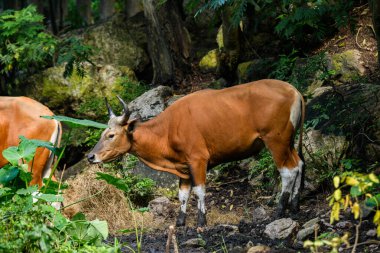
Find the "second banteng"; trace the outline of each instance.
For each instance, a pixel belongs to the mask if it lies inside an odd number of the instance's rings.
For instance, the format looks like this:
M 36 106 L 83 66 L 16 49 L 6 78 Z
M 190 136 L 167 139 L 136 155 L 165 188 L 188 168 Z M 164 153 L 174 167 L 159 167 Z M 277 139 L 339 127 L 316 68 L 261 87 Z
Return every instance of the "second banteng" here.
M 126 153 L 130 153 L 136 156 L 144 163 L 153 169 L 174 174 L 179 177 L 179 198 L 181 205 L 179 214 L 177 218 L 177 226 L 185 225 L 187 203 L 192 189 L 198 199 L 198 226 L 203 227 L 206 223 L 205 190 L 207 169 L 221 163 L 246 158 L 257 153 L 265 146 L 269 149 L 281 176 L 282 182 L 282 190 L 277 212 L 281 217 L 288 207 L 293 213 L 299 211 L 299 200 L 303 177 L 302 138 L 302 129 L 305 109 L 302 95 L 290 84 L 277 80 L 268 79 L 235 86 L 219 90 L 201 90 L 181 98 L 156 117 L 145 122 L 129 118 L 130 112 L 126 103 L 119 97 L 124 109 L 122 116 L 116 116 L 107 103 L 110 117 L 107 128 L 94 148 L 88 155 L 88 160 L 92 163 L 108 162 Z M 294 140 L 297 129 L 301 129 L 298 146 L 299 154 L 294 149 Z

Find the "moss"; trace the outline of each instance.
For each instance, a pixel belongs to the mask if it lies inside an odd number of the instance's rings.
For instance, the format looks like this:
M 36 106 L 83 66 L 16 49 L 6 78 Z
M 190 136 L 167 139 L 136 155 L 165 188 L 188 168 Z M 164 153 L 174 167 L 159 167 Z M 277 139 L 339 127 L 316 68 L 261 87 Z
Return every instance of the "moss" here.
M 332 58 L 332 68 L 335 72 L 336 74 L 340 76 L 339 81 L 343 82 L 347 82 L 352 81 L 357 79 L 364 74 L 364 69 L 360 62 L 360 53 L 356 50 L 348 50 L 342 53 L 333 55 Z
M 218 53 L 217 55 L 218 49 L 215 49 L 210 51 L 200 60 L 199 66 L 202 72 L 209 72 L 214 71 L 217 69 L 218 61 Z

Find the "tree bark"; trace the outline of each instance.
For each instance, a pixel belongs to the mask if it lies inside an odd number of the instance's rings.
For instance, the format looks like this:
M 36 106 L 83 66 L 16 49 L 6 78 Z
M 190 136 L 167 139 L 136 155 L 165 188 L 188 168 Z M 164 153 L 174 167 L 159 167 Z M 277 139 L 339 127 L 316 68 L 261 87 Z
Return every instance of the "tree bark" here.
M 89 25 L 93 23 L 93 21 L 91 13 L 91 0 L 76 0 L 78 11 L 85 25 Z
M 372 18 L 373 26 L 375 31 L 377 43 L 378 59 L 378 63 L 380 68 L 380 2 L 377 0 L 370 0 L 370 4 L 372 13 Z
M 115 13 L 115 7 L 114 9 L 115 1 L 116 0 L 100 0 L 100 20 L 102 21 L 106 20 L 110 17 Z
M 231 21 L 231 18 L 233 10 L 229 7 L 225 7 L 222 11 L 222 28 L 223 46 L 219 50 L 219 63 L 217 73 L 222 77 L 230 84 L 234 82 L 237 78 L 236 70 L 240 56 L 240 42 L 241 32 L 238 26 L 234 26 Z
M 177 1 L 173 0 L 167 0 L 164 4 L 157 7 L 158 0 L 143 0 L 144 14 L 147 20 L 148 34 L 148 48 L 153 67 L 153 76 L 152 85 L 158 85 L 162 84 L 171 85 L 176 85 L 183 80 L 190 67 L 189 61 L 191 42 L 189 34 L 185 27 L 182 19 Z

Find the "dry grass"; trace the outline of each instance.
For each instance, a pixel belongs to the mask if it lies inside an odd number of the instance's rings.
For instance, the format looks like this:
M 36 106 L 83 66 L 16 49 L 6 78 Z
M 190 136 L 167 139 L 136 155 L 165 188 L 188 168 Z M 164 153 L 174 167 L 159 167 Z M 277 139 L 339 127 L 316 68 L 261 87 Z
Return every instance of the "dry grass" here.
M 109 226 L 110 233 L 117 234 L 117 231 L 121 229 L 130 229 L 135 227 L 135 222 L 136 220 L 139 227 L 143 220 L 144 228 L 151 229 L 161 228 L 163 226 L 164 222 L 160 220 L 153 220 L 153 215 L 148 212 L 142 214 L 137 212 L 132 213 L 130 210 L 127 199 L 122 191 L 109 184 L 102 180 L 96 180 L 96 172 L 105 172 L 104 169 L 96 165 L 91 165 L 74 178 L 66 180 L 69 186 L 69 188 L 64 191 L 64 205 L 66 206 L 79 200 L 95 194 L 101 191 L 101 193 L 91 198 L 64 209 L 63 214 L 70 218 L 78 212 L 83 212 L 88 220 L 98 219 L 107 221 Z

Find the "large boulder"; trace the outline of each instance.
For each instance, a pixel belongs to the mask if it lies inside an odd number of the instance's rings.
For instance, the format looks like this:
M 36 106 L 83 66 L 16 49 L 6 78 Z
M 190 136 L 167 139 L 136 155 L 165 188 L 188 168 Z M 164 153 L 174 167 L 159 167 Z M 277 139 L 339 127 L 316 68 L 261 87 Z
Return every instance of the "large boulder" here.
M 380 86 L 373 84 L 348 84 L 335 87 L 324 87 L 316 89 L 314 96 L 307 104 L 307 121 L 309 121 L 310 127 L 305 139 L 305 148 L 312 154 L 318 154 L 323 157 L 317 157 L 318 161 L 322 161 L 332 168 L 339 166 L 338 162 L 347 155 L 348 157 L 361 159 L 362 161 L 373 162 L 380 160 L 380 145 L 376 140 L 380 140 L 380 104 L 378 101 L 380 94 Z
M 67 78 L 63 78 L 64 66 L 58 66 L 47 69 L 41 73 L 31 77 L 27 86 L 26 95 L 37 99 L 56 112 L 56 114 L 61 114 L 71 116 L 93 118 L 98 118 L 99 113 L 107 114 L 105 108 L 99 104 L 104 105 L 104 97 L 110 98 L 116 104 L 116 95 L 124 93 L 123 78 L 126 78 L 132 81 L 136 79 L 134 72 L 129 68 L 124 66 L 102 65 L 98 65 L 94 66 L 86 63 L 85 68 L 86 74 L 83 78 L 74 72 L 72 76 Z
M 116 15 L 107 22 L 88 28 L 82 36 L 85 44 L 92 46 L 97 50 L 94 61 L 100 64 L 112 64 L 116 65 L 127 66 L 133 70 L 141 73 L 150 62 L 148 55 L 144 49 L 147 43 L 147 39 L 145 31 L 145 23 L 143 13 L 141 13 L 127 19 L 124 15 Z

